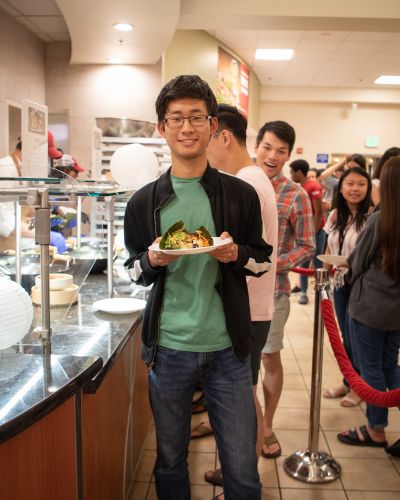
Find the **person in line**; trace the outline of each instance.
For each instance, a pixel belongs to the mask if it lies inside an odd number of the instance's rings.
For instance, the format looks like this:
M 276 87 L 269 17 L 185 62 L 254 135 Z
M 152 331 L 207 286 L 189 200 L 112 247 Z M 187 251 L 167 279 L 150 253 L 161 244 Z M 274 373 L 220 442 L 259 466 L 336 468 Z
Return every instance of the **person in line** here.
M 400 369 L 398 362 L 400 343 L 400 233 L 397 228 L 400 217 L 400 155 L 389 159 L 383 166 L 380 178 L 380 186 L 381 198 L 380 209 L 373 212 L 348 259 L 350 269 L 352 288 L 349 303 L 350 329 L 355 358 L 364 381 L 377 390 L 383 391 L 400 388 Z M 381 447 L 393 455 L 400 455 L 400 440 L 388 447 L 384 428 L 388 425 L 388 409 L 367 404 L 366 416 L 368 424 L 337 434 L 339 441 L 347 445 Z
M 284 328 L 290 312 L 290 285 L 288 274 L 290 270 L 312 257 L 315 251 L 315 233 L 310 199 L 305 191 L 298 185 L 286 177 L 282 171 L 285 164 L 289 159 L 295 142 L 295 132 L 292 126 L 283 121 L 272 121 L 263 125 L 258 133 L 256 141 L 256 162 L 263 170 L 270 180 L 274 189 L 277 202 L 278 214 L 278 234 L 277 271 L 274 298 L 274 312 L 268 337 L 262 353 L 262 361 L 265 372 L 263 379 L 263 391 L 265 403 L 264 422 L 264 444 L 261 453 L 264 458 L 277 458 L 281 453 L 281 448 L 278 440 L 273 431 L 273 420 L 280 397 L 283 384 L 283 371 L 280 352 L 283 348 Z
M 172 167 L 160 178 L 137 191 L 128 202 L 124 222 L 125 245 L 130 255 L 126 263 L 133 281 L 146 286 L 153 284 L 144 313 L 142 333 L 142 356 L 149 369 L 149 393 L 156 429 L 157 457 L 154 471 L 158 500 L 190 499 L 190 486 L 187 460 L 191 428 L 191 404 L 196 382 L 200 379 L 206 400 L 209 417 L 215 436 L 225 483 L 225 497 L 229 500 L 260 500 L 261 486 L 257 468 L 256 445 L 257 425 L 250 368 L 251 319 L 245 275 L 260 276 L 270 268 L 271 247 L 263 240 L 260 203 L 256 192 L 248 183 L 213 169 L 207 164 L 207 145 L 218 127 L 216 99 L 208 84 L 196 75 L 181 75 L 168 82 L 162 89 L 156 101 L 159 132 L 171 149 Z M 190 232 L 201 226 L 229 242 L 203 254 L 176 256 L 148 247 L 157 243 L 170 226 L 181 218 Z
M 312 210 L 314 221 L 316 244 L 316 251 L 313 257 L 313 262 L 314 268 L 318 268 L 322 266 L 322 262 L 316 258 L 318 255 L 323 254 L 325 246 L 326 234 L 323 229 L 325 222 L 325 218 L 322 201 L 323 197 L 323 190 L 319 182 L 308 179 L 309 163 L 303 159 L 299 159 L 290 163 L 290 174 L 293 181 L 299 184 L 307 193 L 311 201 Z M 308 277 L 305 275 L 300 275 L 300 288 L 301 292 L 298 303 L 302 305 L 308 304 L 308 298 L 307 294 L 308 284 Z M 302 264 L 302 267 L 309 268 L 310 260 Z
M 262 410 L 256 394 L 256 390 L 261 359 L 261 351 L 266 342 L 271 320 L 273 315 L 278 221 L 275 193 L 271 183 L 260 167 L 254 165 L 246 146 L 247 119 L 236 107 L 225 104 L 218 104 L 218 129 L 211 137 L 207 150 L 207 157 L 211 166 L 245 181 L 254 187 L 259 198 L 263 223 L 263 237 L 273 246 L 272 263 L 270 271 L 259 278 L 247 277 L 253 331 L 250 354 L 251 359 L 253 394 L 257 412 L 258 431 L 257 436 L 257 455 L 259 457 L 263 443 L 263 431 Z M 200 423 L 192 429 L 192 438 L 205 436 L 212 433 L 210 422 L 206 421 Z M 205 472 L 205 479 L 213 484 L 222 485 L 221 469 Z M 223 499 L 223 493 L 216 498 Z
M 372 200 L 375 206 L 379 204 L 380 200 L 380 194 L 379 189 L 380 177 L 381 171 L 383 166 L 389 158 L 400 155 L 400 147 L 391 147 L 385 151 L 374 170 L 372 177 Z
M 337 255 L 348 257 L 355 247 L 358 238 L 372 210 L 371 191 L 372 186 L 369 174 L 363 169 L 359 167 L 352 167 L 343 173 L 338 183 L 337 207 L 330 213 L 324 229 L 328 236 L 326 254 Z M 346 277 L 348 270 L 348 266 L 338 266 L 335 271 L 333 282 L 334 286 L 333 291 L 334 305 L 346 352 L 351 363 L 355 366 L 351 344 L 348 319 L 348 303 L 351 291 L 351 285 L 347 282 Z M 330 389 L 326 389 L 323 393 L 324 398 L 336 398 L 341 397 L 341 407 L 355 407 L 362 401 L 350 387 L 347 381 L 343 378 L 343 382 L 340 386 Z

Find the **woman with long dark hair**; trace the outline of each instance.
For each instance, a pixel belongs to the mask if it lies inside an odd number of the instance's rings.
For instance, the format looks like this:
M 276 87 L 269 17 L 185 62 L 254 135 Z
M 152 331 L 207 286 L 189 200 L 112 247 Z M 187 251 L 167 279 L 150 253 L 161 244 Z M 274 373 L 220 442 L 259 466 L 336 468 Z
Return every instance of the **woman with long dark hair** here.
M 335 209 L 331 211 L 324 229 L 328 235 L 326 254 L 349 256 L 356 244 L 359 235 L 364 226 L 372 208 L 371 195 L 371 180 L 367 171 L 359 166 L 349 168 L 343 173 L 339 181 L 336 200 L 337 204 Z M 333 289 L 335 311 L 343 338 L 343 343 L 347 354 L 354 367 L 354 362 L 350 339 L 348 317 L 348 303 L 351 291 L 351 285 L 346 281 L 347 265 L 336 269 L 334 276 L 334 291 Z M 360 403 L 360 399 L 350 388 L 347 382 L 344 378 L 343 383 L 337 387 L 325 390 L 322 395 L 326 398 L 335 398 L 342 397 L 341 406 L 346 407 L 354 407 Z
M 362 377 L 369 385 L 381 391 L 400 387 L 400 368 L 397 364 L 400 346 L 400 233 L 398 229 L 400 217 L 400 155 L 388 160 L 383 167 L 380 179 L 381 202 L 380 209 L 373 213 L 348 260 L 351 267 L 351 275 L 352 289 L 349 303 L 350 331 L 354 355 Z M 388 409 L 367 404 L 367 425 L 338 434 L 338 439 L 345 444 L 361 446 L 386 447 L 385 428 L 388 424 Z M 400 440 L 385 451 L 400 456 Z

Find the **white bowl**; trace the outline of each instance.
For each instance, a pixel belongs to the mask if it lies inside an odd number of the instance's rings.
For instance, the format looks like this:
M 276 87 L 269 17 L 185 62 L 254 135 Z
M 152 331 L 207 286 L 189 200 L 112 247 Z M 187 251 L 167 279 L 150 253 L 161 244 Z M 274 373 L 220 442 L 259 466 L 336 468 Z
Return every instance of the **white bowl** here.
M 63 274 L 49 274 L 49 282 L 50 290 L 63 290 L 73 285 L 73 276 L 69 274 Z M 35 279 L 35 285 L 40 288 L 41 280 L 40 274 Z
M 64 305 L 73 304 L 77 301 L 78 297 L 79 287 L 74 284 L 69 287 L 65 289 L 61 290 L 50 290 L 50 306 Z M 32 302 L 37 305 L 41 305 L 41 289 L 37 286 L 33 286 L 31 290 L 31 294 Z

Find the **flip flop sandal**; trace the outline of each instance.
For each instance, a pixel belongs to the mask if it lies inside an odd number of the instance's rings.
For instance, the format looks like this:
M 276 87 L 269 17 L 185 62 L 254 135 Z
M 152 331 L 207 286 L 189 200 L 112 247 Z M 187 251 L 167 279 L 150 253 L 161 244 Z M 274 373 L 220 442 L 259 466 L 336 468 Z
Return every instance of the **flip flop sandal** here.
M 191 439 L 197 439 L 208 436 L 213 434 L 213 431 L 211 427 L 206 422 L 202 422 L 192 428 L 191 431 Z M 198 434 L 193 434 L 194 432 Z
M 223 486 L 223 482 L 222 473 L 221 469 L 217 469 L 213 471 L 207 471 L 204 475 L 205 481 L 216 486 Z M 218 497 L 219 496 L 215 497 L 218 498 Z
M 392 445 L 386 447 L 385 451 L 390 454 L 397 457 L 400 457 L 400 439 L 399 439 Z
M 270 446 L 276 443 L 279 447 L 279 449 L 274 452 L 270 453 L 268 452 L 264 452 L 262 448 L 261 453 L 261 454 L 264 458 L 269 459 L 271 459 L 276 458 L 280 456 L 282 452 L 280 444 L 275 434 L 273 432 L 271 436 L 265 436 L 264 439 L 264 445 L 269 447 Z
M 370 436 L 365 425 L 359 427 L 360 431 L 364 438 L 362 441 L 359 437 L 356 429 L 350 429 L 347 434 L 339 433 L 337 436 L 338 440 L 344 444 L 355 446 L 364 446 L 371 447 L 386 448 L 388 444 L 387 441 L 381 442 L 374 441 Z
M 212 500 L 222 500 L 223 493 L 220 493 L 220 494 L 212 498 Z
M 360 398 L 358 401 L 354 401 L 352 398 L 347 395 L 343 397 L 339 405 L 345 408 L 350 408 L 357 407 L 362 401 Z

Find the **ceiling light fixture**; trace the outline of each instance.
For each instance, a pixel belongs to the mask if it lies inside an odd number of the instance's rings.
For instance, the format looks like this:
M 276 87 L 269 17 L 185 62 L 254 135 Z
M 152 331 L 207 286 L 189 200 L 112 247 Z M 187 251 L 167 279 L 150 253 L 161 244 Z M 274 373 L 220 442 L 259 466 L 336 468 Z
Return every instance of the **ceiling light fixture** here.
M 133 25 L 132 25 L 128 23 L 117 23 L 113 25 L 113 26 L 115 30 L 128 32 L 133 30 Z
M 279 61 L 290 60 L 294 53 L 294 49 L 256 49 L 255 59 L 260 60 L 266 60 Z
M 111 57 L 107 59 L 108 63 L 111 64 L 122 64 L 123 62 L 123 60 L 119 58 L 115 58 Z
M 374 81 L 375 84 L 390 85 L 400 85 L 400 75 L 382 75 Z

